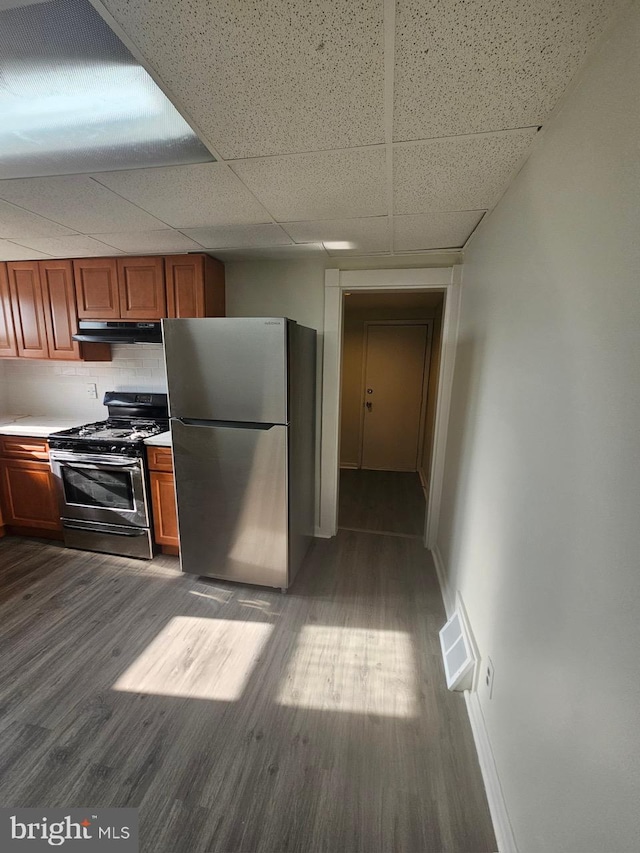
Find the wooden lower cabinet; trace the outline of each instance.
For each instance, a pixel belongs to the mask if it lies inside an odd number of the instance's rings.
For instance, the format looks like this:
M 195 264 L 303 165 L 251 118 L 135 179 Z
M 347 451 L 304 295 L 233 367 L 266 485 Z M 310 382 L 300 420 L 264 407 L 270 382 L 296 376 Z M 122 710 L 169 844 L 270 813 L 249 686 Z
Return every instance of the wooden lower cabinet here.
M 1 459 L 0 468 L 2 478 L 3 520 L 13 534 L 22 532 L 28 535 L 34 535 L 33 531 L 62 531 L 54 483 L 48 462 L 16 459 Z
M 0 491 L 2 510 L 2 521 L 8 533 L 62 539 L 62 530 L 55 484 L 48 459 L 48 446 L 45 439 L 32 437 L 0 436 Z
M 154 525 L 154 541 L 167 553 L 177 554 L 179 550 L 179 541 L 177 519 L 175 484 L 172 463 L 172 454 L 170 448 L 150 446 L 147 450 L 147 458 L 150 471 L 151 500 Z

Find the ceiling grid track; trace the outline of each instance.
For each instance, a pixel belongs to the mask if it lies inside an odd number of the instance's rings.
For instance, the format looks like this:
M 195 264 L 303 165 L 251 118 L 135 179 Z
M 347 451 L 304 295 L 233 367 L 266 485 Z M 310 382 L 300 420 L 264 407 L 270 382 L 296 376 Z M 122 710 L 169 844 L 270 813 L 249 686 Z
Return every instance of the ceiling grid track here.
M 384 126 L 386 153 L 386 170 L 389 240 L 389 249 L 392 255 L 394 251 L 394 224 L 393 137 L 394 85 L 395 55 L 395 0 L 384 0 L 383 20 L 384 34 Z
M 164 164 L 156 150 L 139 162 L 106 154 L 94 164 L 75 159 L 66 171 L 5 170 L 0 185 L 0 259 L 9 260 L 100 252 L 105 245 L 125 254 L 205 250 L 221 258 L 325 258 L 400 257 L 465 250 L 541 139 L 537 131 L 557 115 L 579 72 L 629 0 L 543 0 L 538 4 L 523 4 L 518 0 L 483 0 L 477 5 L 451 0 L 334 0 L 311 4 L 304 0 L 272 0 L 268 3 L 152 0 L 50 0 L 54 39 L 31 48 L 31 58 L 48 58 L 54 68 L 58 49 L 105 70 L 109 56 L 128 56 L 160 96 L 173 104 L 175 120 L 189 123 L 198 153 Z M 2 9 L 5 51 L 0 68 L 18 87 L 7 94 L 30 103 L 36 119 L 47 128 L 37 109 L 60 95 L 44 76 L 32 90 L 24 89 L 23 70 L 12 63 L 11 31 L 28 34 L 27 17 L 40 14 L 34 0 L 11 0 L 9 6 L 26 7 L 17 13 Z M 63 26 L 72 11 L 87 28 Z M 59 115 L 69 134 L 75 114 Z M 125 86 L 127 115 L 133 100 Z M 553 20 L 544 10 L 557 6 Z M 84 102 L 76 103 L 80 122 Z M 141 101 L 142 115 L 151 102 Z

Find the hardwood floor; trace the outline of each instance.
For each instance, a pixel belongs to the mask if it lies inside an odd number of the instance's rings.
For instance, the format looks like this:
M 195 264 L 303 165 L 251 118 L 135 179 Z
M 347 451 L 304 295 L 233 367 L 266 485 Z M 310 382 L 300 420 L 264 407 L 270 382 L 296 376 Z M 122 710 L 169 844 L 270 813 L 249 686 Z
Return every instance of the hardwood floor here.
M 341 469 L 340 474 L 339 503 L 339 527 L 352 530 L 381 532 L 422 537 L 425 524 L 425 498 L 418 473 L 412 472 L 401 472 Z
M 150 563 L 67 550 L 56 544 L 10 537 L 0 541 L 0 804 L 4 806 L 138 806 L 143 853 L 443 853 L 480 853 L 497 849 L 463 699 L 445 689 L 437 633 L 445 618 L 432 563 L 418 540 L 341 531 L 334 540 L 317 540 L 290 594 L 182 576 L 175 558 L 163 555 Z

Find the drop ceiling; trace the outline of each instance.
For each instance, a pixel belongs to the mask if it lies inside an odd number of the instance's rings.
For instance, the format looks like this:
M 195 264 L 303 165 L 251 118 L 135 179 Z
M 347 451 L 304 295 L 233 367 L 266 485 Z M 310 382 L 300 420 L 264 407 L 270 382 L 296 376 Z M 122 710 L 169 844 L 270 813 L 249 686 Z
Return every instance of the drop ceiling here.
M 0 179 L 0 259 L 209 250 L 219 257 L 386 256 L 463 247 L 478 223 L 492 209 L 528 155 L 536 136 L 589 52 L 625 4 L 625 0 L 349 0 L 228 0 L 219 3 L 208 0 L 92 0 L 92 5 L 178 109 L 215 161 L 132 169 L 111 163 L 83 174 Z

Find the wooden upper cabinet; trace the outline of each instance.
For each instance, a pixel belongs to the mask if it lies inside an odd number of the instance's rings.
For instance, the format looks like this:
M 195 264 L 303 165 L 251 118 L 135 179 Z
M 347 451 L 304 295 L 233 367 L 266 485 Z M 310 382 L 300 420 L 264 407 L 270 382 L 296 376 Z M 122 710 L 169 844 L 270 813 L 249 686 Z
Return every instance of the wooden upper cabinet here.
M 48 358 L 48 353 L 43 296 L 38 261 L 7 262 L 7 269 L 14 319 L 18 356 L 32 358 Z
M 138 320 L 159 320 L 167 316 L 167 310 L 165 290 L 163 258 L 156 256 L 150 257 L 132 257 L 118 258 L 117 261 L 120 301 L 120 315 L 121 319 Z
M 39 261 L 40 276 L 42 287 L 48 344 L 48 356 L 52 359 L 79 360 L 81 356 L 79 343 L 73 340 L 73 336 L 77 331 L 77 317 L 72 262 L 68 260 Z
M 225 279 L 224 266 L 220 261 L 202 254 L 166 256 L 164 260 L 165 264 L 167 302 L 168 316 L 173 318 L 225 316 Z
M 18 356 L 10 296 L 6 264 L 0 262 L 0 356 L 5 357 Z
M 115 258 L 88 258 L 74 260 L 73 265 L 77 306 L 77 314 L 80 319 L 107 320 L 115 320 L 120 319 L 120 307 L 117 262 Z

